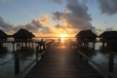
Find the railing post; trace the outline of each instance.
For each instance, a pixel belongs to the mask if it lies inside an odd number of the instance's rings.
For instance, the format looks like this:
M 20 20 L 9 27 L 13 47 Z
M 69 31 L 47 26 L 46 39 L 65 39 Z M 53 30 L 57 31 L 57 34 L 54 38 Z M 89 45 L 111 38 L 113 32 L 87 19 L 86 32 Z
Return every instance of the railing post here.
M 11 43 L 13 44 L 13 48 L 14 58 L 14 69 L 15 75 L 19 74 L 20 70 L 20 65 L 18 55 L 16 51 L 15 50 L 15 42 Z
M 36 53 L 35 52 L 36 58 L 36 65 L 38 62 L 38 56 L 39 46 L 39 42 L 37 42 Z
M 111 73 L 115 72 L 114 71 L 114 54 L 112 53 L 110 53 L 109 58 L 109 76 L 108 78 L 112 78 L 112 76 L 110 74 Z
M 93 50 L 95 50 L 95 48 L 96 42 L 94 40 L 93 45 Z
M 46 42 L 44 41 L 43 47 L 44 46 L 43 50 L 46 50 Z

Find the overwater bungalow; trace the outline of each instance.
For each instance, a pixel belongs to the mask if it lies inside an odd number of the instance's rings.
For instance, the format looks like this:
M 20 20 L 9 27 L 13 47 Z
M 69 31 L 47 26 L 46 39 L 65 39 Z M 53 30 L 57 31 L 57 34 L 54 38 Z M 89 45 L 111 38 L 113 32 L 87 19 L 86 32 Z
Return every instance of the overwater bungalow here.
M 6 33 L 1 30 L 0 31 L 0 48 L 2 46 L 3 42 L 3 41 L 7 40 L 7 36 L 8 37 Z
M 33 37 L 35 37 L 32 32 L 29 32 L 29 31 L 25 29 L 21 29 L 19 30 L 15 33 L 13 35 L 14 40 L 16 43 L 17 50 L 16 50 L 18 54 L 19 55 L 24 56 L 28 56 L 33 54 L 33 47 L 32 49 L 33 45 L 33 42 L 29 42 L 31 41 Z M 30 45 L 30 43 L 31 43 L 31 44 Z M 28 53 L 27 54 L 27 52 L 28 52 Z
M 0 30 L 0 41 L 6 40 L 8 36 L 7 35 L 4 31 Z
M 21 46 L 24 47 L 22 46 L 28 47 L 26 46 L 32 46 L 32 44 L 31 44 L 27 41 L 31 41 L 33 37 L 35 37 L 33 33 L 25 29 L 20 29 L 20 30 L 15 33 L 14 33 L 13 37 L 16 42 L 20 42 Z M 30 44 L 31 45 L 29 45 L 29 44 Z
M 93 43 L 93 47 L 94 47 L 97 35 L 90 30 L 83 30 L 79 32 L 76 36 L 77 40 L 81 46 L 83 45 L 84 46 L 88 46 L 88 43 L 91 42 Z
M 100 40 L 103 44 L 103 47 L 107 47 L 106 46 L 110 48 L 111 47 L 112 48 L 116 47 L 117 43 L 117 31 L 106 31 L 104 32 L 99 36 Z M 105 46 L 105 44 L 106 44 L 106 45 Z
M 3 42 L 6 41 L 8 36 L 7 35 L 4 31 L 0 30 L 0 55 L 2 54 L 6 54 L 7 50 L 3 45 Z M 0 57 L 1 57 L 2 56 L 0 56 Z
M 113 73 L 114 71 L 114 62 L 115 52 L 117 52 L 117 31 L 106 31 L 104 32 L 99 36 L 100 40 L 103 44 L 102 49 L 105 53 L 109 53 L 109 64 L 108 62 L 109 66 L 108 64 L 109 68 L 108 67 L 109 71 L 109 72 Z
M 33 37 L 35 37 L 33 33 L 28 31 L 29 30 L 24 29 L 20 29 L 20 30 L 16 32 L 13 36 L 16 41 L 19 40 L 24 41 L 28 40 L 32 40 Z

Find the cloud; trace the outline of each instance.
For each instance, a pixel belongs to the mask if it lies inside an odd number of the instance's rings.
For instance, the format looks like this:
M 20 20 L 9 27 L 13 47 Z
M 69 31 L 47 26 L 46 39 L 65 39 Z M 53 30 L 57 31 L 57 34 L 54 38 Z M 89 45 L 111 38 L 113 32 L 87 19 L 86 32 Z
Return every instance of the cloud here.
M 15 26 L 17 27 L 15 29 L 17 30 L 21 28 L 23 28 L 35 33 L 37 33 L 41 31 L 42 32 L 43 32 L 49 28 L 43 26 L 40 22 L 41 21 L 36 20 L 32 20 L 32 22 L 24 25 Z
M 0 15 L 0 29 L 8 32 L 8 31 L 11 32 L 12 30 L 13 28 L 14 30 L 13 26 L 5 22 L 4 20 Z
M 88 7 L 84 4 L 83 4 L 78 0 L 67 0 L 67 4 L 65 8 L 65 11 L 63 12 L 58 12 L 58 11 L 54 13 L 54 19 L 58 20 L 58 21 L 62 20 L 66 23 L 68 27 L 73 28 L 80 30 L 89 29 L 94 29 L 94 28 L 90 22 L 92 20 L 89 14 L 88 13 Z
M 47 0 L 50 1 L 54 3 L 60 4 L 64 2 L 64 0 Z
M 1 28 L 2 27 L 5 29 L 10 28 L 8 27 L 13 28 L 14 31 L 16 31 L 21 28 L 23 28 L 27 29 L 32 32 L 39 33 L 47 33 L 45 34 L 52 33 L 60 33 L 65 31 L 69 33 L 73 33 L 71 32 L 75 33 L 79 31 L 80 30 L 89 29 L 93 29 L 94 31 L 94 28 L 91 23 L 90 23 L 92 19 L 91 20 L 91 16 L 88 13 L 88 6 L 87 8 L 86 4 L 83 3 L 82 0 L 66 0 L 66 4 L 63 12 L 57 11 L 52 14 L 54 17 L 52 21 L 51 20 L 52 17 L 50 16 L 43 16 L 40 18 L 33 20 L 31 21 L 33 22 L 27 23 L 29 24 L 15 26 L 13 27 L 14 26 L 9 26 L 9 24 L 5 23 L 2 18 L 1 22 L 4 22 L 2 23 L 6 25 L 4 27 L 2 24 Z M 56 2 L 59 1 L 65 1 L 63 0 L 51 0 Z M 56 26 L 55 24 L 55 27 L 53 22 L 57 22 Z
M 0 29 L 8 33 L 12 33 L 11 34 L 22 28 L 26 29 L 34 33 L 36 33 L 43 32 L 41 33 L 46 32 L 50 31 L 49 30 L 49 28 L 42 25 L 39 20 L 32 20 L 32 22 L 30 23 L 28 23 L 24 25 L 19 25 L 15 26 L 11 25 L 4 21 L 4 20 L 1 16 L 0 18 Z
M 117 0 L 98 0 L 99 2 L 100 8 L 102 13 L 107 14 L 111 14 L 109 15 L 117 13 Z
M 49 23 L 49 16 L 45 15 L 41 17 L 37 20 L 43 25 L 48 25 Z
M 23 28 L 27 29 L 32 32 L 36 32 L 40 29 L 38 28 L 41 28 L 41 24 L 35 20 L 34 19 L 31 23 L 19 26 L 15 27 L 18 29 Z

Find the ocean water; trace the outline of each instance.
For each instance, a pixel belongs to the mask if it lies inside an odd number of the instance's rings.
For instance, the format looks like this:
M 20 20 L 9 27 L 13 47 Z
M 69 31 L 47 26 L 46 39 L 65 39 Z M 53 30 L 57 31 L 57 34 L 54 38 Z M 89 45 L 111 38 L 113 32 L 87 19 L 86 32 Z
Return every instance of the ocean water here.
M 7 48 L 8 52 L 0 57 L 0 78 L 15 78 L 14 69 L 15 71 L 14 66 L 14 54 L 13 47 L 11 43 L 6 43 L 3 45 Z M 95 54 L 91 56 L 89 62 L 92 61 L 90 62 L 94 62 L 98 69 L 99 69 L 106 74 L 108 73 L 108 68 L 109 56 L 108 52 L 107 54 L 104 54 L 104 53 L 100 51 L 100 47 L 103 45 L 100 43 L 96 43 L 96 45 L 95 50 L 96 48 L 95 52 L 94 50 Z M 34 50 L 32 54 L 24 58 L 23 57 L 19 57 L 20 65 L 20 72 L 22 72 L 26 70 L 26 68 L 30 66 L 30 64 L 32 64 L 35 60 L 36 59 L 35 54 L 35 49 L 37 44 L 33 44 L 33 48 Z M 117 56 L 115 53 L 114 60 L 114 73 L 117 73 Z M 55 42 L 59 42 L 62 40 L 59 38 L 47 38 L 43 39 L 49 41 L 47 42 L 51 41 Z M 70 38 L 68 39 L 64 39 L 67 41 L 73 41 L 74 43 L 75 39 L 76 38 Z M 15 47 L 15 51 L 16 50 L 19 48 Z M 42 40 L 40 39 L 34 39 L 37 40 Z M 20 46 L 21 45 L 17 46 L 20 47 Z M 90 47 L 90 44 L 89 45 Z
M 16 74 L 15 76 L 15 69 L 14 62 L 15 64 L 14 59 L 15 59 L 14 55 L 14 51 L 16 51 L 17 53 L 16 49 L 17 51 L 20 47 L 21 46 L 16 47 L 16 45 L 14 50 L 13 49 L 13 45 L 10 43 L 5 43 L 3 44 L 5 48 L 6 46 L 6 49 L 9 51 L 7 52 L 6 52 L 0 56 L 0 78 L 15 78 Z M 36 59 L 35 55 L 36 57 L 35 52 L 35 47 L 33 47 L 34 51 L 33 50 L 31 55 L 30 56 L 28 52 L 27 51 L 28 55 L 26 56 L 19 55 L 18 57 L 20 64 L 19 62 L 20 66 L 20 73 L 21 73 L 26 70 L 27 67 L 31 67 L 28 65 L 31 65 L 35 60 Z M 33 46 L 36 46 L 36 44 L 33 44 Z

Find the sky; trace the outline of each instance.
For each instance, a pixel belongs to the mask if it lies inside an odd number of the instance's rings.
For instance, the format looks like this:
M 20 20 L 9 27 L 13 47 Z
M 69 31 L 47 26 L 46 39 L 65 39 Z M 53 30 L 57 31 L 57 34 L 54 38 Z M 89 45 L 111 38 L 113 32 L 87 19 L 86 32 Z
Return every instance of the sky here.
M 19 24 L 24 24 L 25 22 L 29 22 L 33 20 L 35 18 L 37 18 L 46 14 L 49 14 L 57 10 L 61 10 L 64 6 L 63 4 L 62 6 L 56 5 L 52 3 L 48 0 L 0 0 L 0 16 L 1 16 L 7 21 L 12 24 L 18 25 Z
M 1 27 L 0 28 L 9 31 L 13 29 L 14 30 L 20 28 L 26 28 L 31 30 L 32 31 L 39 31 L 45 33 L 51 32 L 55 32 L 58 28 L 59 30 L 59 32 L 70 32 L 75 31 L 75 34 L 78 30 L 89 29 L 96 29 L 97 31 L 104 30 L 112 30 L 112 29 L 116 30 L 117 26 L 116 19 L 117 21 L 117 1 L 115 0 L 0 0 L 0 23 L 4 23 L 2 24 L 0 24 Z M 58 33 L 57 31 L 56 33 Z

